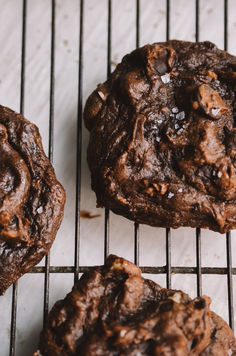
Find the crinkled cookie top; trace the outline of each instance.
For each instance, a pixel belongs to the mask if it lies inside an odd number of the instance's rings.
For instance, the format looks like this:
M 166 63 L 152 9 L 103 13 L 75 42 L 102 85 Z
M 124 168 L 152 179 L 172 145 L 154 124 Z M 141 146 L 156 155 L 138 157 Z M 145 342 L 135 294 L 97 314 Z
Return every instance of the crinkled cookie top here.
M 236 227 L 236 137 L 235 114 L 236 58 L 221 50 L 209 42 L 196 43 L 177 41 L 169 41 L 142 47 L 125 56 L 106 82 L 98 87 L 87 100 L 84 115 L 85 124 L 90 131 L 90 140 L 88 150 L 88 161 L 92 176 L 92 187 L 96 193 L 98 204 L 109 208 L 115 212 L 138 222 L 157 226 L 177 228 L 181 226 L 206 227 L 222 233 Z
M 84 274 L 64 300 L 58 301 L 50 312 L 45 328 L 41 334 L 39 349 L 34 356 L 125 356 L 194 356 L 198 355 L 205 356 L 226 356 L 231 355 L 236 356 L 236 342 L 231 329 L 222 319 L 209 310 L 210 298 L 205 297 L 190 299 L 188 295 L 180 291 L 164 289 L 152 281 L 142 278 L 140 269 L 132 263 L 116 256 L 110 255 L 104 266 L 96 267 L 89 272 Z

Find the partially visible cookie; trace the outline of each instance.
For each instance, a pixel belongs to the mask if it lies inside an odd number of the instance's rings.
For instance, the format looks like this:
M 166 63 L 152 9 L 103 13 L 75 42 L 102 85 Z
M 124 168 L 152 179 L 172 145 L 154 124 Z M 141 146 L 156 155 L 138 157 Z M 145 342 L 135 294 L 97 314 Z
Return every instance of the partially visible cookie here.
M 91 172 L 92 188 L 96 193 L 98 205 L 107 207 L 116 213 L 138 222 L 155 226 L 177 228 L 181 226 L 208 228 L 222 233 L 236 228 L 236 129 L 235 124 L 236 110 L 235 99 L 236 77 L 236 57 L 217 48 L 213 43 L 207 42 L 194 43 L 174 40 L 161 43 L 156 43 L 139 48 L 124 57 L 105 83 L 99 85 L 89 97 L 85 106 L 84 117 L 86 126 L 90 132 L 90 140 L 88 148 L 88 161 Z
M 39 349 L 34 355 L 51 356 L 122 356 L 126 355 L 133 356 L 157 355 L 162 356 L 223 356 L 236 355 L 236 341 L 232 331 L 222 319 L 209 310 L 210 298 L 204 297 L 192 299 L 182 291 L 165 289 L 150 280 L 142 278 L 140 269 L 132 263 L 111 254 L 104 266 L 96 267 L 89 272 L 84 274 L 64 300 L 58 301 L 49 314 L 45 328 L 41 334 Z
M 201 356 L 235 356 L 236 354 L 236 343 L 235 338 L 232 331 L 229 327 L 224 320 L 214 313 L 210 311 L 211 323 L 211 341 L 207 348 L 201 353 Z
M 21 115 L 5 107 L 0 106 L 0 295 L 4 293 L 7 288 L 21 276 L 28 271 L 42 259 L 45 254 L 47 254 L 53 242 L 62 219 L 65 200 L 65 192 L 63 187 L 57 180 L 52 165 L 43 150 L 41 139 L 38 128 L 27 120 Z

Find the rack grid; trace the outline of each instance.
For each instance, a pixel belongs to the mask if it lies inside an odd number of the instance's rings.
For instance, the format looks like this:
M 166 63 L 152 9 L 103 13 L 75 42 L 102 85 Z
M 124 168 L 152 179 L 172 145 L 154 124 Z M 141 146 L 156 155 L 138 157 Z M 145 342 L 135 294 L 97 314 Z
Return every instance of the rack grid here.
M 82 112 L 83 104 L 82 100 L 83 86 L 83 50 L 85 38 L 84 37 L 84 4 L 86 0 L 78 0 L 80 11 L 78 40 L 79 42 L 78 87 L 77 126 L 76 187 L 75 230 L 75 245 L 74 266 L 50 266 L 50 253 L 45 260 L 45 266 L 35 266 L 30 273 L 39 273 L 44 274 L 44 323 L 49 309 L 49 296 L 50 274 L 55 273 L 73 273 L 75 282 L 78 278 L 79 274 L 89 270 L 90 266 L 81 266 L 79 261 L 80 241 L 80 209 L 81 187 L 81 175 L 82 163 L 81 159 L 82 143 Z M 196 276 L 197 294 L 201 296 L 202 290 L 202 275 L 211 275 L 215 274 L 222 275 L 227 275 L 228 305 L 229 324 L 233 329 L 234 323 L 233 292 L 233 281 L 232 276 L 236 274 L 236 268 L 232 268 L 232 258 L 231 235 L 230 231 L 225 236 L 227 263 L 227 267 L 202 267 L 201 238 L 201 230 L 197 228 L 195 232 L 196 240 L 196 266 L 190 267 L 184 267 L 172 266 L 171 259 L 171 229 L 166 229 L 166 265 L 159 267 L 153 266 L 149 267 L 145 266 L 140 266 L 143 273 L 154 274 L 166 274 L 166 286 L 171 289 L 171 279 L 172 273 L 179 274 L 192 274 Z M 55 84 L 54 80 L 55 72 L 55 42 L 56 20 L 56 0 L 51 0 L 51 44 L 50 67 L 50 89 L 49 132 L 49 144 L 48 155 L 51 161 L 53 161 L 54 146 L 54 96 Z M 27 0 L 22 0 L 22 28 L 21 59 L 21 78 L 20 101 L 20 112 L 24 114 L 25 72 L 26 62 L 25 58 L 26 54 Z M 18 290 L 16 282 L 13 287 L 12 300 L 11 325 L 10 338 L 10 347 L 9 356 L 15 356 L 16 346 L 17 294 Z M 111 71 L 111 41 L 112 19 L 112 0 L 107 0 L 107 77 Z M 105 209 L 104 232 L 104 260 L 109 253 L 110 226 L 109 225 L 109 210 Z M 134 262 L 139 265 L 139 242 L 140 240 L 139 225 L 134 223 L 133 231 L 134 249 Z M 224 0 L 224 49 L 227 50 L 228 46 L 228 0 Z M 136 47 L 138 47 L 140 40 L 140 0 L 136 0 Z M 199 39 L 199 25 L 200 21 L 199 0 L 195 0 L 195 37 L 197 42 Z M 168 40 L 170 36 L 170 14 L 171 0 L 166 0 L 166 39 Z

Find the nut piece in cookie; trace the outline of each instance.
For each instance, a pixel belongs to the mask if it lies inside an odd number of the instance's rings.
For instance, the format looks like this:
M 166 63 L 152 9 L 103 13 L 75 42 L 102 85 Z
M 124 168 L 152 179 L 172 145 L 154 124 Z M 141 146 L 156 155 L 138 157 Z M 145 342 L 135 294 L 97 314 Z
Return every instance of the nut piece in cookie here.
M 222 319 L 210 311 L 210 298 L 203 296 L 192 300 L 189 296 L 181 291 L 165 289 L 150 280 L 142 278 L 140 269 L 132 263 L 116 256 L 110 254 L 104 266 L 94 267 L 89 272 L 84 274 L 64 300 L 58 301 L 50 312 L 44 329 L 41 334 L 39 348 L 33 356 L 68 356 L 78 355 L 95 356 L 99 355 L 106 356 L 129 355 L 156 356 L 194 356 L 198 355 L 205 356 L 228 356 L 228 350 L 232 351 L 231 355 L 236 355 L 236 341 L 232 331 Z
M 38 263 L 49 250 L 53 242 L 62 219 L 65 200 L 65 192 L 63 188 L 56 178 L 52 165 L 44 153 L 38 128 L 33 124 L 28 121 L 21 115 L 5 107 L 0 106 L 0 295 L 4 293 L 6 289 L 20 277 Z

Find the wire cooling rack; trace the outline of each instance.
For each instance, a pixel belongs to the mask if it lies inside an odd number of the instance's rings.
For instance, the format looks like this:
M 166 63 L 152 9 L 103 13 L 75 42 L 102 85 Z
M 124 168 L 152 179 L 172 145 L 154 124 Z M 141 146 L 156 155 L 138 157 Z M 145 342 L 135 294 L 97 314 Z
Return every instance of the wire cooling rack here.
M 91 29 L 99 28 L 99 23 L 103 20 L 104 25 L 102 30 L 106 55 L 105 65 L 107 77 L 115 65 L 112 50 L 113 19 L 119 0 L 106 0 L 102 1 L 86 0 L 77 0 L 78 25 L 75 31 L 78 43 L 77 70 L 77 93 L 73 93 L 77 98 L 76 120 L 77 134 L 75 143 L 76 151 L 73 163 L 76 167 L 74 185 L 74 223 L 73 238 L 74 250 L 70 250 L 75 264 L 50 263 L 50 254 L 45 258 L 44 262 L 33 268 L 30 274 L 39 274 L 44 276 L 43 291 L 43 321 L 44 323 L 50 307 L 50 286 L 52 275 L 57 274 L 61 277 L 61 282 L 65 274 L 73 274 L 75 282 L 81 273 L 88 271 L 92 263 L 81 264 L 80 257 L 83 252 L 83 243 L 81 243 L 81 236 L 84 232 L 83 227 L 87 222 L 82 223 L 81 212 L 83 206 L 82 195 L 83 183 L 82 174 L 85 166 L 82 153 L 85 151 L 84 142 L 85 131 L 83 127 L 82 114 L 85 97 L 84 90 L 84 66 L 85 48 L 87 39 L 84 31 L 85 23 L 88 19 L 89 8 L 96 7 L 98 11 L 102 3 L 103 17 L 97 19 L 96 23 L 91 24 Z M 140 255 L 144 246 L 140 239 L 145 235 L 137 223 L 129 223 L 129 230 L 132 235 L 132 253 L 134 262 L 140 265 L 143 273 L 151 275 L 165 275 L 166 287 L 171 288 L 173 275 L 193 275 L 195 279 L 189 289 L 194 288 L 197 295 L 202 295 L 202 285 L 203 275 L 221 275 L 226 276 L 227 280 L 224 304 L 224 315 L 228 315 L 229 325 L 233 328 L 234 322 L 233 276 L 236 275 L 236 268 L 232 266 L 232 255 L 231 236 L 230 232 L 221 237 L 215 237 L 224 240 L 225 246 L 225 266 L 202 265 L 202 231 L 190 229 L 184 230 L 188 234 L 194 235 L 194 245 L 195 263 L 191 260 L 189 265 L 172 265 L 172 256 L 174 236 L 174 231 L 166 229 L 164 233 L 165 247 L 162 252 L 165 256 L 165 265 L 145 265 L 140 262 Z M 203 40 L 200 35 L 203 0 L 130 0 L 131 11 L 133 32 L 134 37 L 133 48 L 137 47 L 141 44 L 140 39 L 144 27 L 141 23 L 143 14 L 150 3 L 163 6 L 159 13 L 160 27 L 158 23 L 154 24 L 155 32 L 162 31 L 162 41 L 172 38 L 172 26 L 178 26 L 178 20 L 187 11 L 184 6 L 191 2 L 191 14 L 194 30 L 195 41 Z M 62 6 L 62 1 L 50 0 L 44 0 L 50 13 L 50 24 L 48 20 L 48 32 L 50 60 L 48 73 L 50 77 L 48 92 L 48 124 L 46 129 L 48 134 L 48 155 L 51 161 L 54 162 L 55 143 L 54 139 L 59 135 L 55 130 L 55 125 L 57 118 L 55 114 L 55 93 L 57 82 L 55 82 L 55 63 L 57 59 L 55 54 L 57 26 L 57 15 L 58 7 Z M 28 6 L 34 6 L 32 0 L 11 0 L 12 6 L 16 3 L 20 11 L 17 16 L 21 22 L 20 77 L 20 100 L 18 110 L 25 115 L 25 92 L 26 84 L 25 80 L 27 68 L 30 64 L 26 59 L 27 40 L 31 37 L 27 32 Z M 17 329 L 17 324 L 19 309 L 19 282 L 12 287 L 12 294 L 7 295 L 9 303 L 11 297 L 11 309 L 9 335 L 9 353 L 4 350 L 0 355 L 28 355 L 27 346 L 20 348 L 20 338 L 16 335 L 22 331 Z M 228 0 L 211 1 L 212 5 L 218 7 L 221 17 L 216 20 L 221 21 L 223 48 L 228 50 L 228 15 L 236 12 L 235 2 Z M 111 250 L 116 253 L 116 250 L 110 248 L 110 242 L 115 229 L 111 227 L 111 214 L 106 208 L 99 219 L 103 219 L 103 232 L 100 241 L 102 247 L 104 260 Z M 175 24 L 171 19 L 173 7 L 177 6 L 181 10 L 175 14 Z M 124 1 L 120 1 L 119 6 L 122 12 Z M 157 234 L 164 229 L 151 229 Z M 206 8 L 206 12 L 210 15 L 212 8 Z M 94 86 L 90 86 L 87 94 L 93 90 Z M 90 243 L 91 251 L 97 247 Z M 97 224 L 92 224 L 95 232 Z M 70 4 L 68 0 L 67 5 L 70 11 Z M 1 332 L 7 337 L 2 327 Z M 4 90 L 4 80 L 3 82 L 1 90 Z M 180 27 L 185 25 L 180 21 Z M 4 7 L 4 0 L 2 0 L 2 7 Z M 27 116 L 31 121 L 35 119 Z M 62 183 L 67 187 L 67 182 Z M 118 222 L 123 224 L 123 219 Z M 37 344 L 37 339 L 32 343 Z M 207 28 L 206 22 L 203 28 Z M 40 328 L 35 334 L 39 334 Z M 152 39 L 147 42 L 154 42 Z M 94 231 L 86 232 L 90 234 Z

